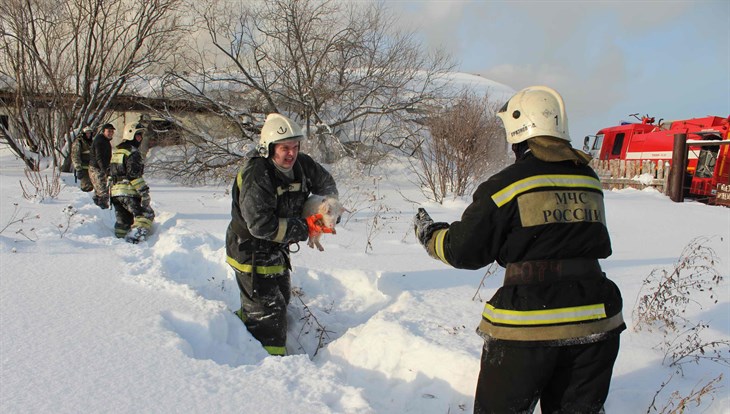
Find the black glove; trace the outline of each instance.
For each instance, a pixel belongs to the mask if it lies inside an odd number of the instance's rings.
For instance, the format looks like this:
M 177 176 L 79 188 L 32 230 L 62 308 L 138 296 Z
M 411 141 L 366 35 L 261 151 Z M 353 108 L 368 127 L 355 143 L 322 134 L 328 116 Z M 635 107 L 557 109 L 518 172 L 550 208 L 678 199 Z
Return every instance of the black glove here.
M 305 219 L 301 218 L 289 218 L 287 221 L 287 228 L 285 236 L 283 241 L 286 243 L 295 243 L 301 241 L 306 241 L 309 236 L 309 228 Z
M 444 222 L 434 222 L 425 209 L 419 208 L 414 218 L 414 228 L 415 234 L 419 242 L 425 247 L 426 247 L 434 232 L 441 229 L 445 229 L 449 227 L 449 224 Z

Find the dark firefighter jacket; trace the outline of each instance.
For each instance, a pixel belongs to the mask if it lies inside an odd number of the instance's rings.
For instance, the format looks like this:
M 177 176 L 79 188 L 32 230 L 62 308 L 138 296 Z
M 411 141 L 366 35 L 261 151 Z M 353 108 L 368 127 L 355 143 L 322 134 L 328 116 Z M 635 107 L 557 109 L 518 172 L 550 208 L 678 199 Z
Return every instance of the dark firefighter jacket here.
M 495 261 L 507 269 L 504 284 L 485 305 L 479 330 L 484 339 L 510 341 L 517 345 L 560 345 L 568 343 L 588 343 L 602 340 L 625 329 L 621 314 L 622 300 L 618 288 L 601 271 L 596 259 L 608 257 L 612 251 L 606 223 L 601 183 L 590 167 L 569 161 L 557 162 L 543 162 L 529 152 L 523 158 L 481 184 L 474 193 L 473 200 L 460 219 L 445 229 L 437 230 L 431 238 L 429 252 L 437 258 L 457 268 L 478 269 Z M 547 273 L 559 274 L 559 278 L 546 278 Z M 556 272 L 555 266 L 563 270 Z
M 284 250 L 290 243 L 299 241 L 292 235 L 292 227 L 297 226 L 306 228 L 306 222 L 301 217 L 304 203 L 310 194 L 327 195 L 338 195 L 334 179 L 323 167 L 306 154 L 299 153 L 293 168 L 294 180 L 290 179 L 275 167 L 270 159 L 261 157 L 253 150 L 237 175 L 232 187 L 232 219 L 227 230 L 226 238 L 227 262 L 240 272 L 252 273 L 252 258 L 255 253 L 256 274 L 272 276 L 283 273 L 288 265 L 288 255 Z
M 105 173 L 108 173 L 112 150 L 111 141 L 102 134 L 98 134 L 93 140 L 91 145 L 90 154 L 89 165 Z
M 125 141 L 118 145 L 112 154 L 110 165 L 110 175 L 112 178 L 111 197 L 117 197 L 121 196 L 138 197 L 148 194 L 149 189 L 143 177 L 144 169 L 144 164 L 142 156 L 138 149 L 129 141 Z

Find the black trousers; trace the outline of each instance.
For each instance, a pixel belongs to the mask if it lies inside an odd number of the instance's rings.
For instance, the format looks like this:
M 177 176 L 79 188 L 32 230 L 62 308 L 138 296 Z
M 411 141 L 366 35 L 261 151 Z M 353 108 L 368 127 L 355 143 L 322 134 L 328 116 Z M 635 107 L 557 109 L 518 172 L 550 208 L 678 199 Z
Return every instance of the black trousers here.
M 111 199 L 115 212 L 116 219 L 115 228 L 115 234 L 119 237 L 123 237 L 133 227 L 140 227 L 149 228 L 155 217 L 154 211 L 149 207 L 141 206 L 141 197 L 121 196 L 116 196 Z
M 543 414 L 558 413 L 590 414 L 603 412 L 603 406 L 608 394 L 614 364 L 619 348 L 619 335 L 596 343 L 549 347 L 511 346 L 503 342 L 495 341 L 486 341 L 483 350 L 474 406 L 474 414 L 499 413 L 532 413 L 539 399 Z
M 286 312 L 291 296 L 291 283 L 289 271 L 273 276 L 255 275 L 235 270 L 236 278 L 240 291 L 241 305 L 240 316 L 248 330 L 262 345 L 271 355 L 285 355 L 287 328 Z

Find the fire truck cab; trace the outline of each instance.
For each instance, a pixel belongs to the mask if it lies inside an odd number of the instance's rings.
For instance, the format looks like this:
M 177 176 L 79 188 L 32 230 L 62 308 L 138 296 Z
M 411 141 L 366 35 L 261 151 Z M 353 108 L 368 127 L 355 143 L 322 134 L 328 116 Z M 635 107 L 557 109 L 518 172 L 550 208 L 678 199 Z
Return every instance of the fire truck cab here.
M 601 129 L 593 136 L 586 136 L 583 147 L 596 159 L 605 160 L 619 159 L 624 160 L 647 160 L 669 162 L 671 165 L 675 134 L 686 134 L 689 148 L 686 168 L 687 178 L 686 185 L 689 189 L 689 195 L 707 199 L 715 196 L 718 184 L 730 185 L 730 161 L 728 157 L 729 145 L 712 145 L 692 146 L 691 141 L 725 141 L 729 140 L 730 117 L 711 116 L 681 120 L 656 122 L 653 117 L 645 116 L 638 118 L 637 114 L 633 114 L 640 122 L 635 123 L 623 122 L 619 125 Z

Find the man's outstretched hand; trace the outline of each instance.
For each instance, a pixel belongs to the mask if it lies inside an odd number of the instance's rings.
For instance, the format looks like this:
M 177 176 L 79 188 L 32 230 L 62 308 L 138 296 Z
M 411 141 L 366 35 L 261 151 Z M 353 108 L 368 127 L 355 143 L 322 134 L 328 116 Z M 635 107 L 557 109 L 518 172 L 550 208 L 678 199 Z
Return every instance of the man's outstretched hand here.
M 448 228 L 449 224 L 442 222 L 434 222 L 425 209 L 419 208 L 413 220 L 414 226 L 414 231 L 419 243 L 426 247 L 431 237 L 436 230 Z

